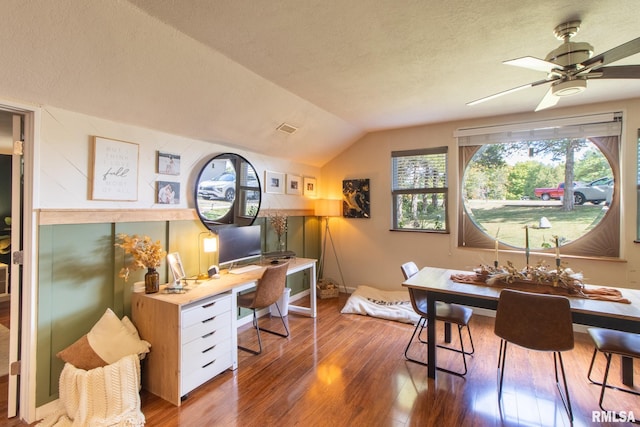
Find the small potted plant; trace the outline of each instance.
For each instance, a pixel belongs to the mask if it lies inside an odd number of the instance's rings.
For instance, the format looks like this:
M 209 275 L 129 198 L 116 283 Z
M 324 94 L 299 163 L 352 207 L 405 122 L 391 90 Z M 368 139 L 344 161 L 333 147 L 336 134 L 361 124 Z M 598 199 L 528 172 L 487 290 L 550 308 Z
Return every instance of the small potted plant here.
M 127 281 L 131 271 L 146 268 L 147 272 L 145 275 L 145 293 L 157 293 L 159 289 L 159 274 L 156 269 L 160 266 L 162 261 L 166 255 L 166 251 L 163 248 L 159 240 L 154 242 L 149 236 L 141 236 L 135 235 L 119 234 L 117 237 L 118 241 L 115 245 L 124 249 L 125 254 L 131 255 L 132 260 L 120 270 L 119 275 Z

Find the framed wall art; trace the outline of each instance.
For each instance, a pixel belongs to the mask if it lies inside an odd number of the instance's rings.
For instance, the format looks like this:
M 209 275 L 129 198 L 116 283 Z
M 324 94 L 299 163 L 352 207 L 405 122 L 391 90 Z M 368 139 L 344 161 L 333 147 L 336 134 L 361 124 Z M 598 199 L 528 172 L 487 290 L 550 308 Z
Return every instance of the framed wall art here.
M 280 194 L 284 194 L 285 190 L 285 175 L 282 173 L 269 171 L 265 171 L 265 193 Z
M 116 140 L 95 136 L 93 141 L 91 191 L 91 199 L 96 200 L 127 201 L 136 201 L 138 197 L 138 168 L 139 148 L 138 144 Z
M 303 185 L 301 177 L 296 175 L 287 174 L 286 181 L 286 193 L 294 195 L 302 195 L 302 189 Z
M 304 177 L 304 195 L 310 197 L 315 197 L 317 194 L 317 185 L 316 178 L 310 177 Z
M 156 203 L 161 204 L 178 204 L 180 201 L 180 183 L 176 182 L 162 181 L 157 181 L 157 192 Z
M 343 180 L 343 216 L 347 218 L 370 218 L 370 192 L 369 179 L 352 179 L 350 180 Z
M 180 155 L 158 151 L 157 152 L 157 173 L 161 174 L 172 175 L 180 175 Z

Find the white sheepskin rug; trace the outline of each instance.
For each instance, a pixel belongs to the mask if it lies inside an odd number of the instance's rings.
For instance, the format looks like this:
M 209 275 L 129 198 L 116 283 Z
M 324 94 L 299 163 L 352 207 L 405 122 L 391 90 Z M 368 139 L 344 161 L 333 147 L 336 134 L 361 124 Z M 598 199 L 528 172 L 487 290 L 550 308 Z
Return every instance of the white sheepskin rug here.
M 347 314 L 355 314 L 366 315 L 374 317 L 406 323 L 414 324 L 418 321 L 420 317 L 413 309 L 411 304 L 408 290 L 396 291 L 386 291 L 367 286 L 359 285 L 356 289 L 350 296 L 340 313 Z

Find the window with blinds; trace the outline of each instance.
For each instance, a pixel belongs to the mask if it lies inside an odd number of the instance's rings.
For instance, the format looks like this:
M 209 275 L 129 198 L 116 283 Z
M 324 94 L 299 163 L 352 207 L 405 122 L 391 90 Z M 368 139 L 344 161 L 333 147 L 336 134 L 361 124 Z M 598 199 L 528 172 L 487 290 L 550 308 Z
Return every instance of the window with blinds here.
M 447 147 L 440 147 L 436 148 L 392 152 L 392 229 L 408 231 L 449 232 L 447 202 L 448 188 L 447 165 Z

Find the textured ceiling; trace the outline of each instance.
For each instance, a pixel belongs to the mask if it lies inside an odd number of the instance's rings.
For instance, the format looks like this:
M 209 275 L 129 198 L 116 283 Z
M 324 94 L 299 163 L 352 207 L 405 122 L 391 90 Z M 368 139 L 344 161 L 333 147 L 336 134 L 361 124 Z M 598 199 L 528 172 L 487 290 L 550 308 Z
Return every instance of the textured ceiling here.
M 367 132 L 382 129 L 520 112 L 533 111 L 547 89 L 543 85 L 471 107 L 466 102 L 546 77 L 542 73 L 501 64 L 503 60 L 529 55 L 542 58 L 561 43 L 553 36 L 553 27 L 570 19 L 582 19 L 582 29 L 573 40 L 591 42 L 597 54 L 640 36 L 640 0 L 542 0 L 527 2 L 508 0 L 442 1 L 426 0 L 280 1 L 244 0 L 224 1 L 200 0 L 135 0 L 106 2 L 73 0 L 37 1 L 5 0 L 0 7 L 4 16 L 12 16 L 11 23 L 0 27 L 0 46 L 5 64 L 0 70 L 0 92 L 21 99 L 49 104 L 210 141 L 218 142 L 320 166 Z M 640 96 L 640 80 L 590 81 L 585 93 L 560 100 L 559 107 Z M 300 128 L 294 135 L 286 135 L 274 129 L 283 121 Z M 639 54 L 612 65 L 640 64 Z

